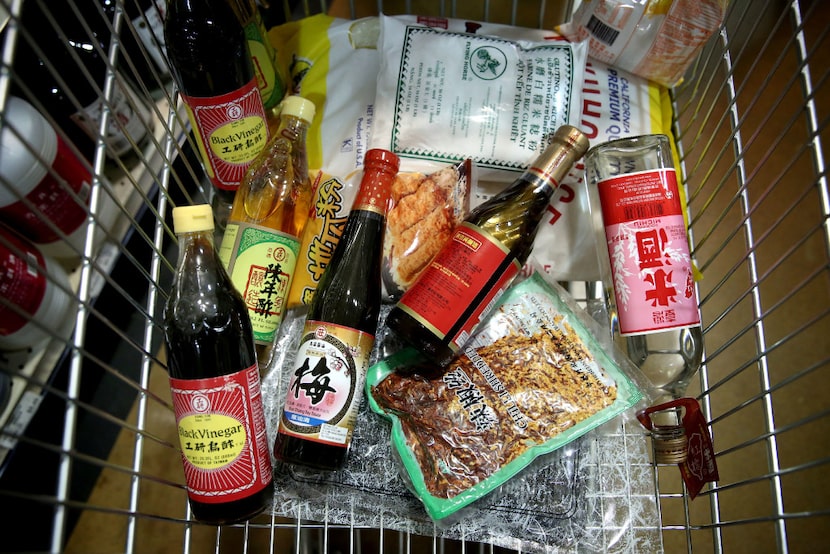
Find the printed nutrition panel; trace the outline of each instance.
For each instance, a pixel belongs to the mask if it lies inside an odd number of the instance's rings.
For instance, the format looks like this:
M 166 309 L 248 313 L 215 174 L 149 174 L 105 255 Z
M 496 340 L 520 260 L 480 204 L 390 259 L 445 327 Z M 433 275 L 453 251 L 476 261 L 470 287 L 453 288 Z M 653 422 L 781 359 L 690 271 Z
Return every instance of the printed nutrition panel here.
M 573 52 L 568 45 L 545 44 L 526 49 L 513 42 L 491 37 L 441 31 L 420 27 L 407 27 L 398 93 L 396 100 L 393 136 L 393 148 L 404 156 L 442 161 L 459 161 L 469 157 L 471 151 L 480 153 L 474 159 L 482 167 L 522 170 L 546 145 L 544 137 L 568 121 L 573 80 Z M 446 53 L 438 59 L 428 54 L 435 52 Z

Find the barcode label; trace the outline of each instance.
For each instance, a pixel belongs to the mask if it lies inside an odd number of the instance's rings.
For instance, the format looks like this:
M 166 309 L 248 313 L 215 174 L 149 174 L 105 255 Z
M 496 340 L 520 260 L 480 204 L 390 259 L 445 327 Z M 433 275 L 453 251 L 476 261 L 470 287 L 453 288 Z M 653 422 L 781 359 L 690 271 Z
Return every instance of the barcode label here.
M 665 213 L 663 203 L 648 203 L 624 207 L 623 210 L 625 219 L 629 221 L 645 218 L 656 217 L 662 217 Z
M 610 46 L 614 44 L 620 32 L 616 29 L 606 24 L 593 15 L 592 15 L 586 27 L 594 37 Z

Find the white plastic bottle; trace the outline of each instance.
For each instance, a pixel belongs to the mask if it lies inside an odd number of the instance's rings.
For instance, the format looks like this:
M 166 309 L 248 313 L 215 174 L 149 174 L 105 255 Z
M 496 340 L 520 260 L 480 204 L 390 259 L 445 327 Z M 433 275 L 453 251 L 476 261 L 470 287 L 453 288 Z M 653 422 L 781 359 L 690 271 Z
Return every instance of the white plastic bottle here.
M 611 331 L 633 362 L 647 375 L 654 385 L 673 397 L 682 397 L 689 382 L 699 369 L 703 350 L 703 337 L 691 256 L 669 139 L 664 135 L 645 135 L 615 140 L 598 145 L 585 154 L 585 165 L 590 207 L 597 235 L 599 261 L 602 272 Z
M 75 323 L 75 312 L 77 306 L 67 273 L 59 263 L 44 254 L 36 247 L 4 226 L 0 225 L 0 350 L 11 351 L 33 347 L 50 337 L 67 340 Z
M 46 254 L 58 258 L 76 258 L 83 250 L 86 233 L 87 204 L 90 190 L 91 174 L 63 141 L 50 124 L 31 104 L 17 97 L 9 97 L 4 115 L 5 122 L 0 133 L 0 219 L 35 244 Z

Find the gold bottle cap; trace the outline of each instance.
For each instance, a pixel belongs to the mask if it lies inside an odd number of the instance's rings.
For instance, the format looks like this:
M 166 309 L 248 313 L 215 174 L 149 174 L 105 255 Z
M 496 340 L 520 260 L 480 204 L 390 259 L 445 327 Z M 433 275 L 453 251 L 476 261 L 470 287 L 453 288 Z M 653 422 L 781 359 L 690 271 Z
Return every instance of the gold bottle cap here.
M 551 182 L 554 188 L 558 186 L 571 170 L 573 166 L 585 153 L 589 147 L 589 141 L 586 135 L 577 128 L 569 125 L 564 125 L 559 127 L 551 137 L 548 145 L 545 150 L 527 170 Z
M 312 101 L 297 95 L 289 95 L 281 102 L 281 115 L 290 115 L 304 120 L 309 123 L 313 121 L 316 111 L 316 106 Z
M 174 230 L 176 234 L 204 231 L 210 231 L 214 229 L 214 220 L 212 210 L 210 204 L 198 204 L 200 205 L 182 206 L 174 208 L 172 213 L 173 217 Z
M 553 137 L 553 141 L 563 142 L 573 148 L 575 157 L 577 159 L 581 158 L 590 147 L 589 139 L 582 131 L 575 127 L 570 125 L 561 125 L 556 131 Z

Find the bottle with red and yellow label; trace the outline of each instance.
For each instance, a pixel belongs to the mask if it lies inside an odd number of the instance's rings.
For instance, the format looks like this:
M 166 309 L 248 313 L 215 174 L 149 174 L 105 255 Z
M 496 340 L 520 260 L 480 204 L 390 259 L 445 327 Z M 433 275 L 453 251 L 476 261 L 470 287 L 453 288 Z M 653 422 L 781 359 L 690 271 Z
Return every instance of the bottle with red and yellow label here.
M 452 237 L 404 294 L 387 317 L 386 325 L 438 365 L 446 367 L 485 316 L 488 310 L 516 277 L 531 251 L 540 222 L 548 209 L 551 196 L 575 163 L 588 150 L 589 140 L 578 128 L 565 125 L 557 129 L 546 149 L 518 179 L 501 192 L 475 208 L 455 230 Z
M 190 505 L 195 518 L 211 524 L 225 524 L 249 519 L 263 510 L 270 495 L 272 472 L 263 406 L 260 379 L 251 325 L 244 302 L 234 287 L 215 251 L 213 239 L 214 221 L 211 206 L 204 204 L 173 209 L 174 226 L 179 242 L 178 266 L 164 312 L 164 332 L 172 396 Z
M 241 21 L 227 0 L 170 0 L 164 26 L 165 41 L 175 80 L 186 107 L 205 170 L 216 189 L 216 199 L 228 210 L 232 202 L 234 194 L 251 163 L 266 146 L 270 135 L 264 106 Z
M 275 457 L 284 462 L 331 470 L 338 469 L 345 462 L 359 408 L 380 312 L 382 247 L 391 186 L 399 167 L 399 158 L 388 150 L 374 149 L 367 152 L 360 187 L 342 235 L 322 276 L 310 305 L 294 363 L 288 376 L 289 382 L 274 448 Z

